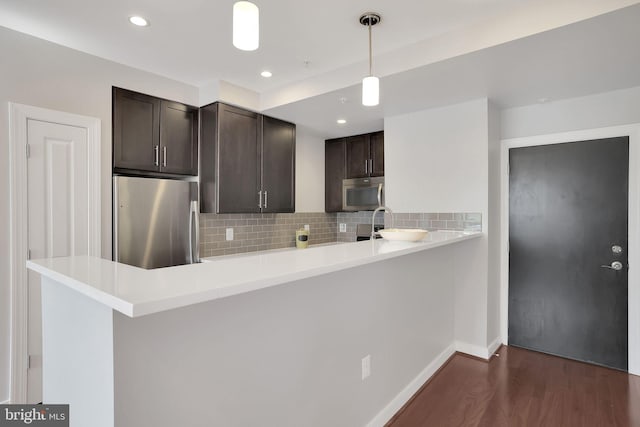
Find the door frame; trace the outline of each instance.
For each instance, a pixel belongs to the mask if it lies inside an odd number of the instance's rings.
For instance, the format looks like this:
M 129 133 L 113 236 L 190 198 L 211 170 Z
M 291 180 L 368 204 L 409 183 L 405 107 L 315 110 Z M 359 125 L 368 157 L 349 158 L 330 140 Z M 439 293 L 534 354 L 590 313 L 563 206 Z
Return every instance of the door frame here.
M 516 148 L 584 141 L 589 140 L 629 136 L 629 207 L 628 216 L 629 220 L 628 237 L 629 272 L 628 279 L 628 357 L 629 363 L 627 372 L 640 376 L 640 270 L 634 267 L 640 265 L 640 131 L 640 123 L 634 124 L 574 131 L 507 139 L 501 141 L 500 155 L 501 193 L 501 203 L 500 278 L 500 321 L 501 339 L 504 344 L 508 344 L 509 258 L 509 149 Z
M 35 120 L 79 127 L 87 129 L 88 201 L 88 219 L 89 255 L 100 257 L 101 253 L 101 196 L 100 173 L 101 119 L 9 102 L 9 114 L 10 196 L 10 297 L 11 311 L 10 342 L 10 403 L 25 403 L 27 398 L 28 343 L 27 339 L 28 327 L 28 310 L 27 273 L 26 265 L 28 248 L 27 139 L 28 120 Z

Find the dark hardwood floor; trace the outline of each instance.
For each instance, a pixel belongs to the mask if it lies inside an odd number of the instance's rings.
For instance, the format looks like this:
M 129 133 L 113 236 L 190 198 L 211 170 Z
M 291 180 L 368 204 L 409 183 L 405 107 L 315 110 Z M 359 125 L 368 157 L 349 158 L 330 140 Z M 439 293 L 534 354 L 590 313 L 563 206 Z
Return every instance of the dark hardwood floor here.
M 439 371 L 387 425 L 391 427 L 410 426 L 432 426 L 436 427 L 459 426 L 512 427 L 526 426 L 577 427 L 640 426 L 640 377 L 614 370 L 513 347 L 503 346 L 495 357 L 488 362 L 457 354 Z

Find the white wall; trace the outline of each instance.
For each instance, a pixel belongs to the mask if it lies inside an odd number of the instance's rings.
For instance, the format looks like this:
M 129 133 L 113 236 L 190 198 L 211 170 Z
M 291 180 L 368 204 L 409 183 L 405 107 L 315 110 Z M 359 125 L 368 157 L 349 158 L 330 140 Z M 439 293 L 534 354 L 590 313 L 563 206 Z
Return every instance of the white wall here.
M 4 129 L 0 136 L 0 235 L 2 239 L 0 243 L 0 402 L 9 398 L 9 351 L 10 303 L 9 262 L 9 160 L 8 101 L 101 118 L 102 122 L 101 146 L 102 168 L 102 252 L 105 257 L 111 257 L 111 86 L 118 86 L 198 106 L 198 89 L 178 82 L 111 62 L 0 27 L 0 57 L 2 61 L 2 77 L 0 81 L 0 129 Z
M 386 202 L 391 209 L 398 212 L 487 212 L 487 131 L 487 100 L 483 99 L 460 104 L 385 118 L 385 172 Z
M 260 95 L 256 92 L 230 83 L 223 80 L 214 80 L 204 85 L 199 88 L 199 101 L 198 106 L 203 106 L 218 101 L 220 101 L 234 105 L 240 106 L 247 109 L 256 111 L 260 111 Z
M 489 198 L 489 105 L 486 98 L 460 104 L 385 118 L 385 180 L 387 205 L 396 212 L 482 212 L 483 232 L 490 233 L 488 220 Z M 483 238 L 466 246 L 457 261 L 466 268 L 457 268 L 455 338 L 461 345 L 460 350 L 479 355 L 486 350 L 488 342 L 487 320 L 488 238 Z
M 325 208 L 324 203 L 324 191 L 325 186 L 324 175 L 325 175 L 324 164 L 325 151 L 324 138 L 310 129 L 301 126 L 297 126 L 296 131 L 296 173 L 295 177 L 296 185 L 296 212 L 324 212 Z
M 640 122 L 640 87 L 636 87 L 593 95 L 503 110 L 501 114 L 501 139 L 556 133 L 567 131 L 589 129 L 636 123 Z
M 489 170 L 488 193 L 488 216 L 487 221 L 489 233 L 488 238 L 488 282 L 487 305 L 487 342 L 491 343 L 500 337 L 500 296 L 501 248 L 500 244 L 501 234 L 501 211 L 500 136 L 500 111 L 490 102 L 488 118 L 488 164 Z

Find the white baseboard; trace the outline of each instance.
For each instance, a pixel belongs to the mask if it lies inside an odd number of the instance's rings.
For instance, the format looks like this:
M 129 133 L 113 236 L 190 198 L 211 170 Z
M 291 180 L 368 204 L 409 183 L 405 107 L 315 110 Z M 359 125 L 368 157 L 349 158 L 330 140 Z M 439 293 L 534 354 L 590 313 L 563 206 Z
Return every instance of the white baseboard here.
M 7 401 L 0 402 L 0 405 L 5 405 L 10 404 L 10 400 L 5 400 Z
M 459 341 L 455 341 L 454 345 L 456 351 L 487 360 L 489 359 L 489 349 L 486 347 L 479 346 Z
M 454 344 L 451 344 L 442 352 L 421 372 L 380 412 L 367 424 L 367 427 L 375 427 L 384 426 L 411 398 L 424 384 L 428 379 L 432 377 L 435 373 L 455 352 Z
M 503 342 L 501 338 L 499 337 L 498 337 L 489 345 L 488 349 L 488 353 L 490 357 L 494 354 L 495 354 L 496 350 L 501 346 Z
M 456 351 L 480 358 L 487 360 L 492 356 L 501 344 L 501 339 L 498 337 L 491 343 L 486 347 L 479 346 L 459 341 L 455 341 L 454 345 Z

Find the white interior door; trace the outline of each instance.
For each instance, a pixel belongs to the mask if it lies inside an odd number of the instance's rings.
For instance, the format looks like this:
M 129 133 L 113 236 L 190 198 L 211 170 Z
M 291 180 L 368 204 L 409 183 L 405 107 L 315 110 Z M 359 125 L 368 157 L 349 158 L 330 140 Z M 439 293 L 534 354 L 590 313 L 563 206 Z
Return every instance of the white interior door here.
M 87 128 L 30 119 L 27 125 L 28 158 L 27 162 L 28 244 L 31 259 L 76 255 L 84 255 L 89 253 L 89 193 L 87 156 L 88 142 Z M 28 278 L 28 340 L 29 368 L 27 374 L 27 402 L 32 403 L 42 402 L 42 354 L 40 280 L 39 275 L 29 271 Z

